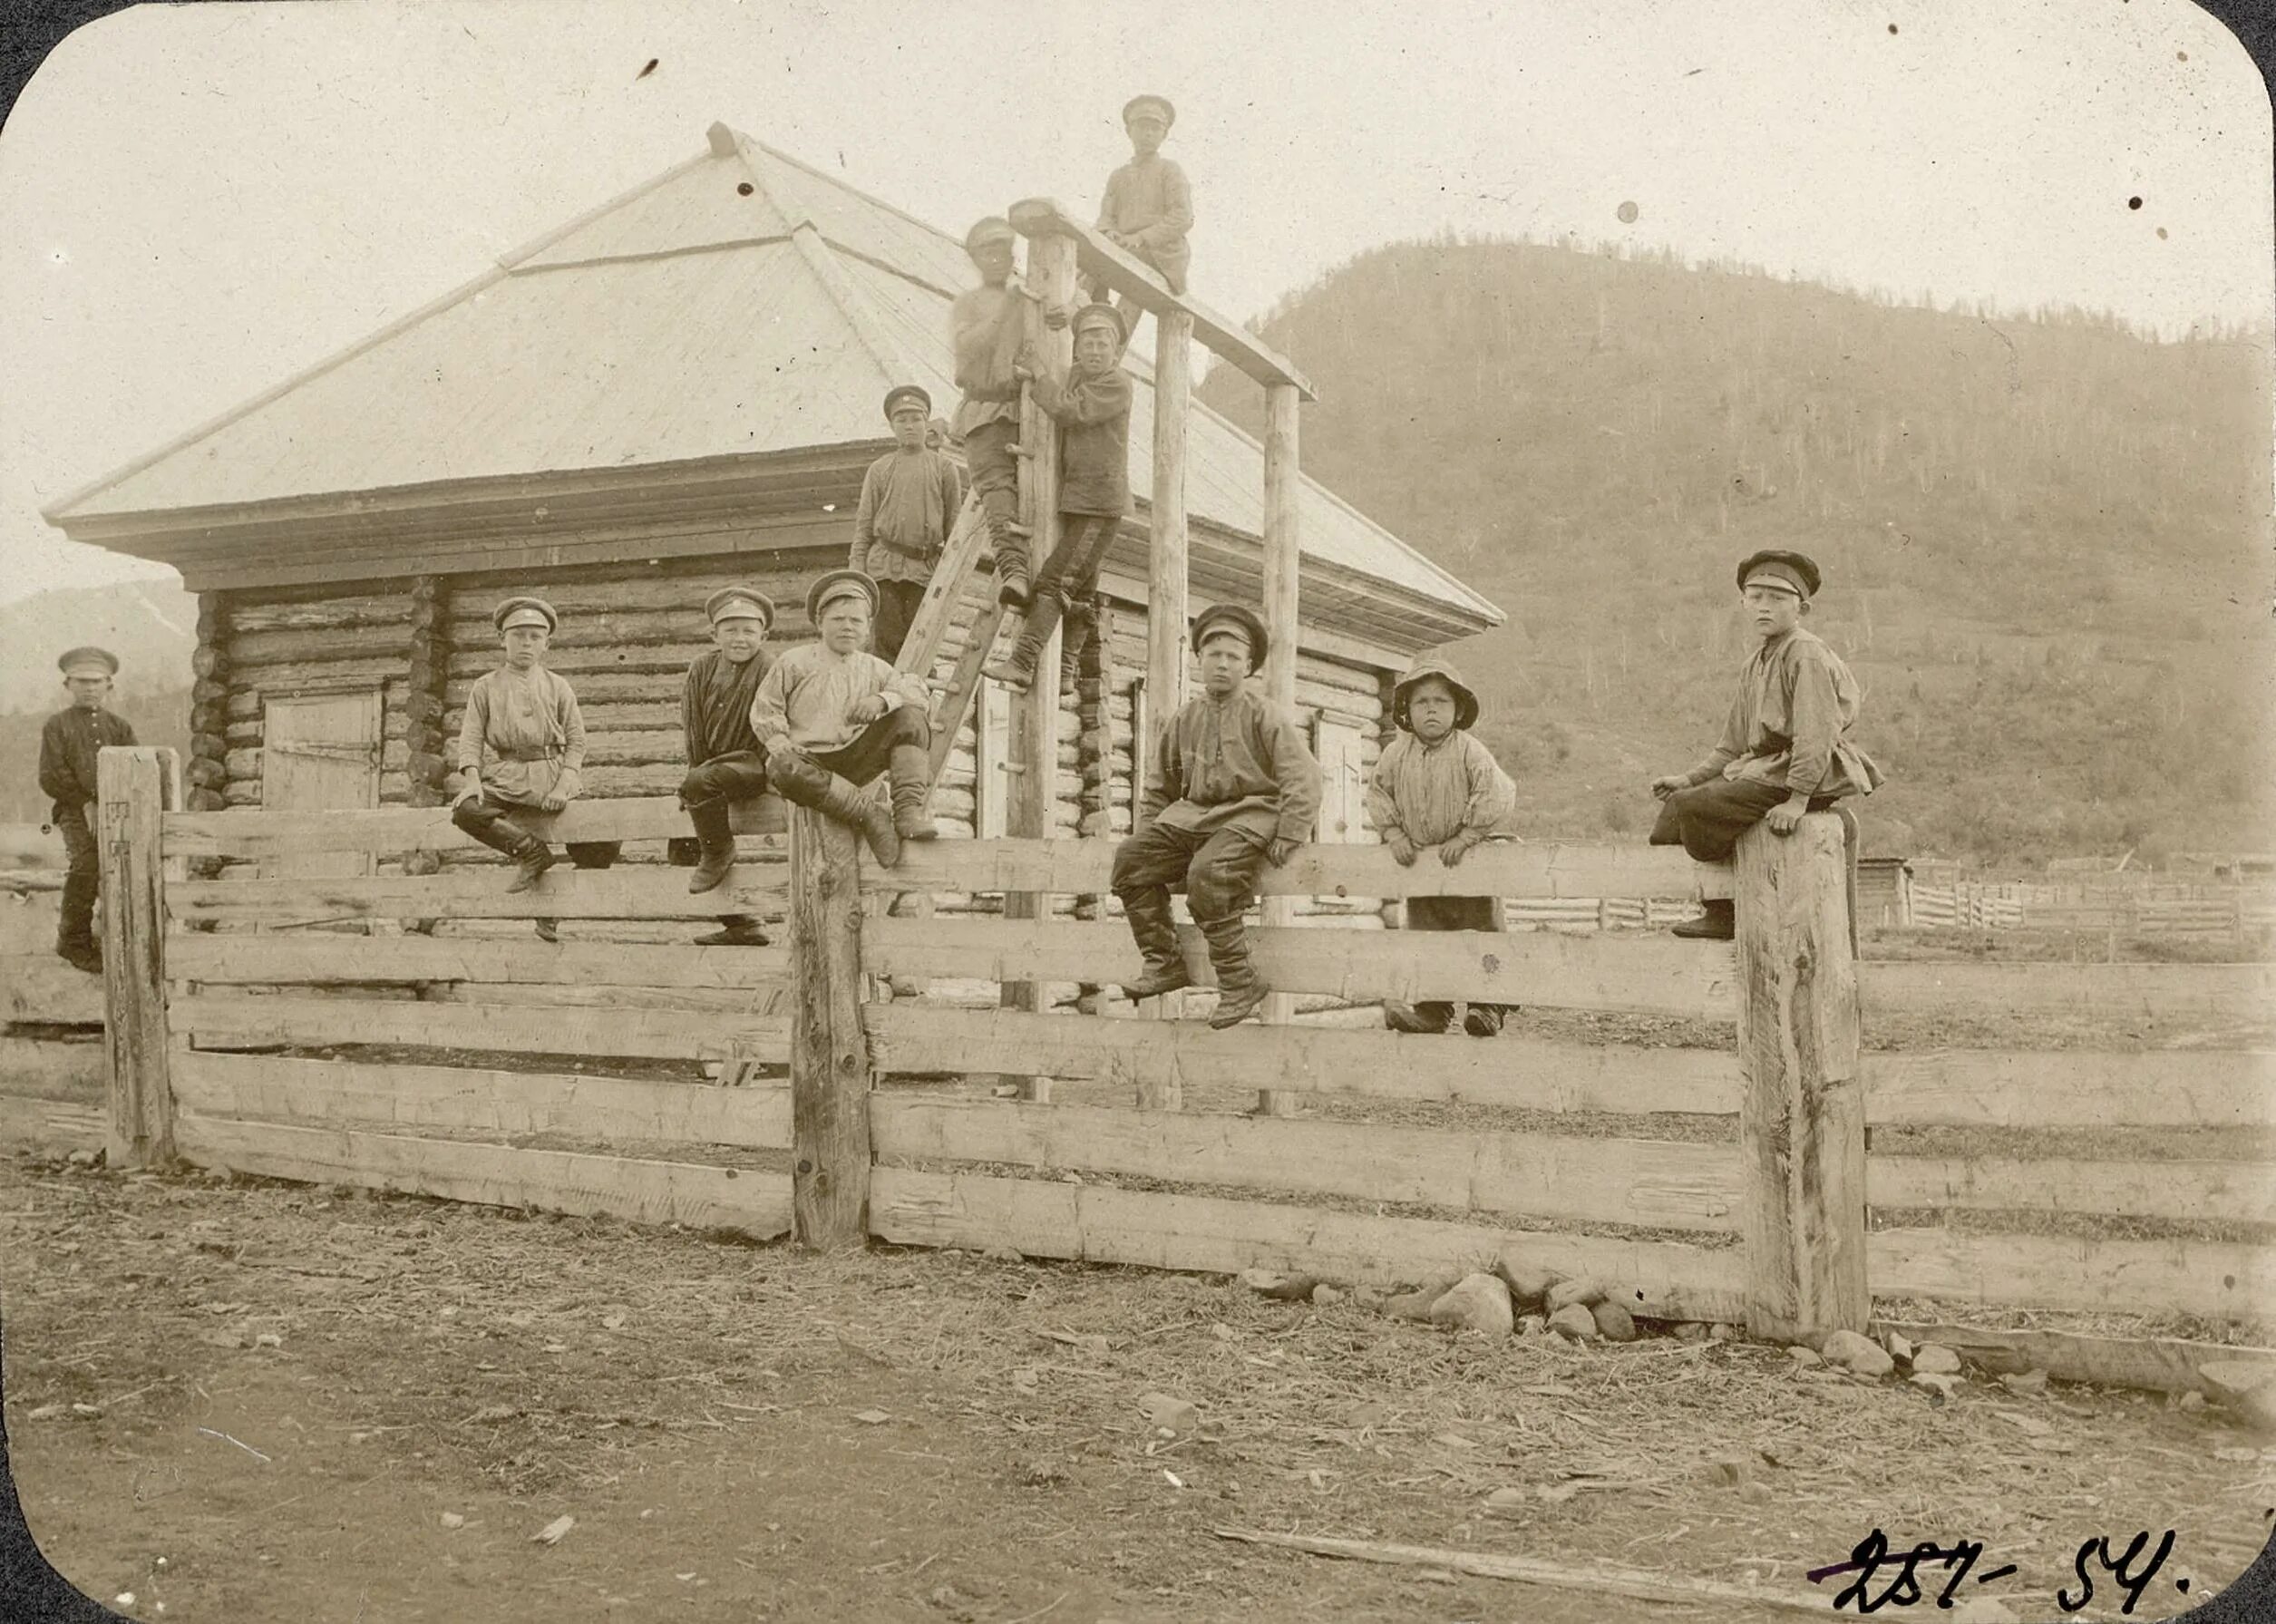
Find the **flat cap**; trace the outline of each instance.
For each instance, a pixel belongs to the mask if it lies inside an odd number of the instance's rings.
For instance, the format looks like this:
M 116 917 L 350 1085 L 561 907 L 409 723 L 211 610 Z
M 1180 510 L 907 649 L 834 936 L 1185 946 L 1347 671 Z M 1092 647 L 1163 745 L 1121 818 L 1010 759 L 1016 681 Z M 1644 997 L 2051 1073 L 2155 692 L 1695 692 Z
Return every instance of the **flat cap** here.
M 883 413 L 890 421 L 898 403 L 912 400 L 929 419 L 932 404 L 930 396 L 922 387 L 913 384 L 900 384 L 888 391 L 883 401 Z
M 720 588 L 706 598 L 705 608 L 707 622 L 714 624 L 729 618 L 758 618 L 771 628 L 776 618 L 775 606 L 768 596 L 754 588 L 737 585 Z
M 1111 326 L 1118 345 L 1128 342 L 1128 326 L 1122 313 L 1112 303 L 1094 302 L 1083 306 L 1075 315 L 1069 330 L 1077 335 L 1087 326 L 1102 325 Z
M 1127 124 L 1139 111 L 1148 109 L 1156 112 L 1162 118 L 1166 127 L 1174 123 L 1176 110 L 1166 97 L 1148 92 L 1133 97 L 1123 109 L 1123 120 Z
M 1013 240 L 1016 235 L 1007 219 L 998 215 L 981 218 L 969 228 L 964 240 L 968 252 L 984 241 L 996 238 Z
M 1192 647 L 1198 654 L 1213 631 L 1234 630 L 1239 632 L 1249 644 L 1249 666 L 1251 676 L 1262 667 L 1269 647 L 1269 636 L 1260 617 L 1244 607 L 1233 604 L 1216 604 L 1203 609 L 1194 619 L 1192 630 Z
M 553 608 L 542 599 L 532 596 L 515 596 L 503 600 L 493 610 L 493 625 L 501 632 L 521 626 L 541 625 L 550 633 L 557 628 L 559 617 Z
M 840 569 L 824 572 L 810 587 L 806 600 L 807 618 L 818 626 L 823 612 L 831 603 L 848 598 L 859 598 L 874 617 L 879 593 L 874 580 L 864 572 L 850 569 Z
M 82 646 L 68 650 L 58 658 L 57 666 L 66 676 L 88 673 L 99 673 L 105 676 L 115 676 L 120 668 L 120 661 L 107 650 L 92 646 Z
M 1800 552 L 1779 549 L 1762 549 L 1747 557 L 1737 568 L 1736 579 L 1741 590 L 1757 579 L 1790 588 L 1805 600 L 1816 594 L 1821 583 L 1821 573 L 1816 562 Z

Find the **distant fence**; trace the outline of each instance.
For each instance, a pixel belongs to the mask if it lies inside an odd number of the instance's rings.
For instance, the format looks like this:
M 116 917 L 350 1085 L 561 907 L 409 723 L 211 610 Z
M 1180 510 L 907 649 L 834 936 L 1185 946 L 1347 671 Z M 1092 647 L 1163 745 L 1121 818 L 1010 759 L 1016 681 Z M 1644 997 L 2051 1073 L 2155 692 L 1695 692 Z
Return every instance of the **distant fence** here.
M 1970 1307 L 2253 1317 L 2276 1297 L 2276 1251 L 2256 1241 L 2050 1239 L 2028 1230 L 2043 1213 L 2276 1223 L 2268 1183 L 2249 1162 L 2063 1161 L 1867 1151 L 1867 1125 L 2140 1130 L 2271 1126 L 2271 1056 L 2257 1053 L 1860 1052 L 1860 1021 L 1884 1015 L 2133 1008 L 2252 1020 L 2276 991 L 2271 966 L 1854 964 L 1849 953 L 1839 824 L 1813 816 L 1793 838 L 1749 835 L 1733 871 L 1697 868 L 1676 849 L 1513 845 L 1402 870 L 1382 847 L 1309 846 L 1264 880 L 1269 894 L 1384 898 L 1490 892 L 1527 905 L 1736 892 L 1742 937 L 1728 946 L 1636 933 L 1392 933 L 1316 926 L 1255 929 L 1257 965 L 1281 990 L 1359 1000 L 1438 998 L 1735 1022 L 1735 1046 L 1673 1048 L 1505 1034 L 1497 1040 L 1037 1010 L 1022 986 L 1115 982 L 1137 967 L 1125 926 L 1113 919 L 888 915 L 887 899 L 919 892 L 1093 897 L 1106 888 L 1109 841 L 940 841 L 880 871 L 842 826 L 794 813 L 785 861 L 740 862 L 725 890 L 692 898 L 676 870 L 552 870 L 534 890 L 508 896 L 498 867 L 334 879 L 183 879 L 184 859 L 453 849 L 467 842 L 434 808 L 328 813 L 163 812 L 157 752 L 112 750 L 103 758 L 112 1154 L 125 1162 L 183 1158 L 257 1173 L 858 1245 L 865 1238 L 1211 1271 L 1279 1266 L 1349 1280 L 1417 1280 L 1491 1260 L 1615 1282 L 1646 1317 L 1741 1321 L 1775 1337 L 1866 1324 L 1874 1297 Z M 650 929 L 733 910 L 787 920 L 782 945 L 753 949 L 653 941 L 539 940 L 506 922 L 550 916 Z M 2203 1348 L 2044 1334 L 2030 1357 L 2055 1374 L 2186 1386 Z M 678 831 L 670 801 L 582 802 L 557 822 L 556 837 L 636 839 Z M 973 1009 L 887 993 L 933 977 L 1001 983 L 1007 1007 Z M 1015 1097 L 975 1097 L 925 1078 L 1016 1077 Z M 1188 927 L 1181 940 L 1198 986 L 1211 982 L 1201 942 Z M 1688 1137 L 1653 1137 L 1652 1117 L 1697 1123 Z M 399 934 L 340 934 L 373 920 L 400 921 Z
M 2276 933 L 2276 895 L 2234 888 L 2162 888 L 2128 891 L 2111 888 L 2044 887 L 2018 883 L 1962 882 L 1946 888 L 1911 883 L 1901 895 L 1904 910 L 1897 923 L 1916 928 L 2064 930 L 2144 938 L 2227 941 L 2241 944 Z

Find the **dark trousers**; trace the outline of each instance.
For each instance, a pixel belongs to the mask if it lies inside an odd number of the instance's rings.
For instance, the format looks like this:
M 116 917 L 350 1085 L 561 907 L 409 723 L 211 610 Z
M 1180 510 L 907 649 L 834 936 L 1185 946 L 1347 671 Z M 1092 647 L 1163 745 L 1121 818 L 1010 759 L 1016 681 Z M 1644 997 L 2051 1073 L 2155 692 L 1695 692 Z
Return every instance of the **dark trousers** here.
M 54 802 L 52 811 L 52 822 L 65 841 L 67 866 L 60 902 L 57 950 L 66 952 L 93 948 L 92 912 L 99 894 L 99 848 L 80 805 Z
M 879 602 L 871 650 L 889 663 L 896 660 L 925 595 L 929 583 L 916 580 L 881 579 L 877 580 Z
M 1404 902 L 1404 928 L 1415 931 L 1493 931 L 1493 900 L 1486 897 L 1415 896 Z M 1453 1019 L 1455 1006 L 1449 1000 L 1423 1000 L 1413 1006 L 1417 1015 L 1442 1031 Z M 1506 1013 L 1516 1006 L 1487 1004 L 1473 1006 Z
M 1663 802 L 1648 843 L 1658 845 L 1680 844 L 1696 861 L 1722 862 L 1731 860 L 1738 838 L 1789 797 L 1785 790 L 1746 780 L 1719 778 L 1676 791 Z M 1833 798 L 1813 798 L 1807 810 L 1820 812 L 1835 805 Z
M 890 768 L 892 752 L 902 745 L 924 749 L 931 741 L 930 723 L 921 711 L 904 704 L 868 724 L 860 735 L 844 745 L 828 751 L 788 751 L 768 761 L 769 774 L 776 792 L 787 802 L 815 807 L 827 792 L 831 774 L 856 786 L 865 784 Z
M 1119 529 L 1120 515 L 1062 513 L 1060 542 L 1036 576 L 1015 656 L 1016 663 L 1032 672 L 1039 657 L 1043 643 L 1065 618 L 1070 633 L 1063 647 L 1063 660 L 1081 647 L 1077 637 L 1089 627 L 1089 617 L 1077 618 L 1074 612 L 1078 603 L 1086 604 L 1096 590 L 1104 556 Z
M 524 821 L 541 815 L 535 808 L 503 801 L 486 791 L 480 798 L 458 802 L 451 815 L 454 826 L 486 846 L 511 856 L 516 854 L 524 840 L 532 836 Z M 567 848 L 571 863 L 578 869 L 605 870 L 610 867 L 621 851 L 621 841 L 569 841 Z
M 1197 924 L 1240 917 L 1254 900 L 1256 883 L 1265 863 L 1268 840 L 1233 826 L 1205 833 L 1172 827 L 1157 820 L 1117 846 L 1112 867 L 1110 888 L 1128 907 L 1134 898 L 1142 901 L 1150 894 L 1183 890 Z
M 682 807 L 690 811 L 718 802 L 734 802 L 755 799 L 768 789 L 767 761 L 763 749 L 716 755 L 689 771 L 679 786 L 678 796 Z M 699 860 L 698 842 L 691 839 L 675 839 L 667 843 L 667 860 L 676 866 L 694 867 Z M 754 926 L 759 922 L 749 916 L 732 914 L 717 916 L 721 924 L 730 929 Z
M 1007 527 L 1017 520 L 1018 463 L 1011 448 L 1016 442 L 1018 424 L 1016 419 L 1001 419 L 973 429 L 963 442 L 970 488 L 979 496 L 989 526 L 992 544 L 1000 562 L 1007 549 L 1024 564 L 1026 555 L 1026 542 L 1011 534 Z

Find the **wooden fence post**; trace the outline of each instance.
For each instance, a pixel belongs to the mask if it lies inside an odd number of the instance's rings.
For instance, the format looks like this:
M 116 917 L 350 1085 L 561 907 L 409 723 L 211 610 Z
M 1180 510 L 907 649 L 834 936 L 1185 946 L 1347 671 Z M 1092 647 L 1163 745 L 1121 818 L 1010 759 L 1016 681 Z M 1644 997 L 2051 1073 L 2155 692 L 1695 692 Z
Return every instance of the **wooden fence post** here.
M 1157 312 L 1156 329 L 1146 676 L 1147 716 L 1133 716 L 1133 834 L 1142 827 L 1136 812 L 1144 787 L 1136 770 L 1141 760 L 1152 761 L 1153 740 L 1138 737 L 1142 724 L 1148 732 L 1169 725 L 1184 702 L 1189 656 L 1189 540 L 1186 499 L 1186 452 L 1191 396 L 1192 317 L 1183 312 Z M 1143 1109 L 1180 1110 L 1182 1089 L 1172 1075 L 1150 1078 L 1137 1085 L 1136 1104 Z M 1176 1020 L 1187 1014 L 1185 996 L 1172 994 L 1145 1002 L 1157 1018 Z
M 869 1102 L 871 1075 L 861 1008 L 861 963 L 857 837 L 852 830 L 808 808 L 791 808 L 790 955 L 794 1004 L 791 1066 L 793 1152 L 793 1236 L 802 1245 L 822 1250 L 861 1246 L 866 1240 L 871 1156 Z
M 164 946 L 165 904 L 160 850 L 162 812 L 179 801 L 180 765 L 171 748 L 107 747 L 98 754 L 98 829 L 107 1048 L 110 1072 L 108 1159 L 112 1165 L 143 1166 L 168 1161 L 174 1155 Z
M 1739 1049 L 1745 1079 L 1740 1122 L 1748 1329 L 1756 1336 L 1787 1340 L 1838 1329 L 1863 1332 L 1872 1307 L 1865 1269 L 1866 1211 L 1863 1102 L 1858 1065 L 1859 1018 L 1856 971 L 1847 924 L 1843 827 L 1833 814 L 1813 813 L 1786 837 L 1758 824 L 1739 840 L 1736 863 Z
M 1263 443 L 1264 483 L 1262 504 L 1262 615 L 1270 640 L 1263 674 L 1267 695 L 1284 709 L 1294 710 L 1296 672 L 1300 635 L 1298 579 L 1300 569 L 1298 443 L 1299 392 L 1293 384 L 1267 385 L 1267 423 Z M 1267 1089 L 1259 1091 L 1258 1113 L 1268 1117 L 1297 1115 L 1298 1096 L 1291 1091 Z M 1290 926 L 1296 918 L 1295 898 L 1273 897 L 1263 900 L 1260 920 L 1267 928 Z M 1275 992 L 1259 1014 L 1266 1025 L 1287 1025 L 1294 1019 L 1294 996 Z

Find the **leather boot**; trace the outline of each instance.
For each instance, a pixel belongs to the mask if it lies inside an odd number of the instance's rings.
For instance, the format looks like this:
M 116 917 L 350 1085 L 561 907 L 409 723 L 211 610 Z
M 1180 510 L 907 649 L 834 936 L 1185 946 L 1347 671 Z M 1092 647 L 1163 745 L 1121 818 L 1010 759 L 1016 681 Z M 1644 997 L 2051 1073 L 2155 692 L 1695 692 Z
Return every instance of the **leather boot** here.
M 1161 996 L 1193 985 L 1177 942 L 1172 914 L 1167 892 L 1124 899 L 1125 913 L 1136 943 L 1144 958 L 1146 972 L 1141 978 L 1123 985 L 1123 995 L 1134 1000 Z
M 1000 523 L 992 526 L 995 555 L 994 569 L 998 602 L 1009 608 L 1025 610 L 1029 605 L 1030 578 L 1027 540 L 1012 532 L 1007 526 Z
M 99 944 L 94 935 L 92 919 L 99 890 L 99 875 L 85 871 L 67 871 L 61 891 L 56 953 L 75 968 L 89 973 L 101 974 L 102 960 Z
M 721 929 L 697 937 L 695 940 L 697 945 L 711 946 L 766 946 L 771 941 L 757 920 L 745 915 L 721 916 Z
M 985 667 L 987 676 L 1006 686 L 1026 691 L 1033 684 L 1045 642 L 1061 621 L 1064 606 L 1057 593 L 1032 598 L 1019 637 L 1008 658 Z
M 510 854 L 517 863 L 515 875 L 506 888 L 508 894 L 524 893 L 535 888 L 543 873 L 558 861 L 550 845 L 532 835 L 523 833 Z
M 832 773 L 815 809 L 854 828 L 862 835 L 879 863 L 887 869 L 898 866 L 900 857 L 900 842 L 893 817 L 880 799 L 851 784 L 839 775 Z
M 1698 919 L 1680 922 L 1671 928 L 1670 935 L 1691 939 L 1735 940 L 1735 904 L 1732 899 L 1709 899 L 1704 900 L 1705 916 Z
M 1225 1029 L 1240 1024 L 1262 1005 L 1271 989 L 1253 968 L 1246 926 L 1239 915 L 1227 919 L 1200 922 L 1218 980 L 1220 995 L 1218 1005 L 1208 1022 L 1213 1028 Z
M 714 890 L 725 882 L 736 858 L 728 802 L 724 798 L 691 805 L 686 809 L 695 829 L 699 843 L 698 862 L 689 880 L 687 890 L 692 895 Z
M 929 841 L 938 838 L 938 831 L 925 806 L 929 792 L 929 754 L 924 747 L 911 744 L 894 744 L 889 755 L 889 774 L 895 831 L 900 841 Z

